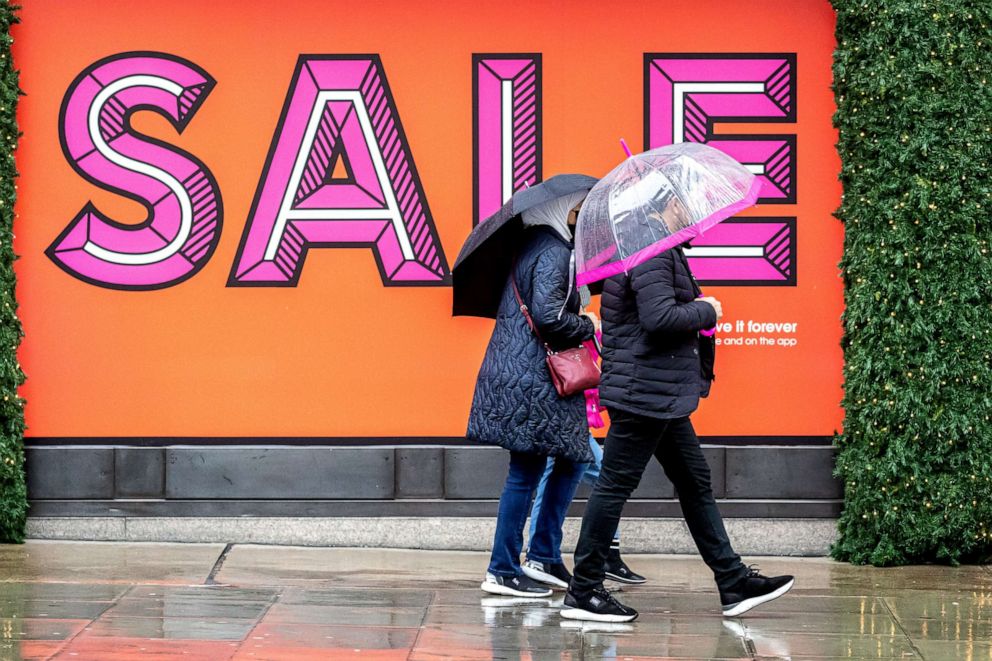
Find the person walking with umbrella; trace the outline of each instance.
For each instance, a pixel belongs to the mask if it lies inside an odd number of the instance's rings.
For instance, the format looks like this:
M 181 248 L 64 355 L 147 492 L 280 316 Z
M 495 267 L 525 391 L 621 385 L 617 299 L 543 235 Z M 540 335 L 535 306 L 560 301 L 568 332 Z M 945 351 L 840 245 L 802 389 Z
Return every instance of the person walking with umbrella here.
M 725 616 L 737 616 L 790 590 L 793 576 L 765 577 L 745 566 L 732 547 L 712 493 L 709 469 L 689 417 L 708 393 L 713 376 L 714 341 L 707 334 L 723 314 L 719 300 L 702 296 L 680 245 L 757 200 L 759 184 L 745 168 L 717 150 L 700 144 L 682 143 L 630 157 L 591 190 L 580 215 L 576 250 L 580 284 L 606 278 L 601 307 L 604 324 L 603 377 L 599 396 L 612 417 L 600 476 L 588 502 L 575 554 L 574 574 L 560 613 L 564 618 L 610 622 L 632 622 L 638 614 L 603 589 L 604 563 L 623 507 L 654 455 L 675 487 L 688 528 L 704 561 L 713 570 Z
M 565 586 L 571 578 L 563 563 L 560 552 L 563 521 L 581 475 L 580 464 L 592 461 L 583 392 L 560 396 L 549 370 L 548 354 L 574 348 L 593 338 L 599 322 L 593 315 L 581 313 L 572 257 L 574 211 L 596 179 L 579 175 L 564 175 L 517 193 L 499 213 L 480 224 L 465 243 L 454 268 L 454 314 L 489 315 L 496 304 L 496 323 L 477 379 L 467 432 L 469 440 L 505 447 L 510 453 L 509 469 L 500 500 L 491 558 L 481 590 L 493 594 L 520 597 L 547 597 L 553 591 L 524 574 L 520 562 L 524 528 L 533 494 L 543 475 L 549 457 L 555 457 L 527 557 Z

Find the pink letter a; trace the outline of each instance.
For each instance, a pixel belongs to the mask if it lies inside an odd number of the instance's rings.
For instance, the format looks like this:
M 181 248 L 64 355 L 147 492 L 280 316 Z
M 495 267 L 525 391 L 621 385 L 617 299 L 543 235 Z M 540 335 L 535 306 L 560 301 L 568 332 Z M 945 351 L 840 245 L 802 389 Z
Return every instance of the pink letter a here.
M 378 55 L 302 55 L 298 63 L 227 286 L 296 286 L 309 247 L 370 247 L 375 255 L 384 285 L 447 285 L 451 278 L 427 202 Z

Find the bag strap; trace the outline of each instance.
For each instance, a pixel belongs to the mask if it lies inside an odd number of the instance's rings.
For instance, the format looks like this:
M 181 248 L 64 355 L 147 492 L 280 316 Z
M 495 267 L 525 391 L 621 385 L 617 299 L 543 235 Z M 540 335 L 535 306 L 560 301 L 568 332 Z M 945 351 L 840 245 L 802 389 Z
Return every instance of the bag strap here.
M 510 278 L 512 287 L 521 312 L 531 330 L 544 347 L 549 355 L 553 353 L 547 342 L 544 341 L 539 332 L 526 304 L 523 302 L 516 280 L 516 269 L 518 262 L 516 258 L 511 267 Z

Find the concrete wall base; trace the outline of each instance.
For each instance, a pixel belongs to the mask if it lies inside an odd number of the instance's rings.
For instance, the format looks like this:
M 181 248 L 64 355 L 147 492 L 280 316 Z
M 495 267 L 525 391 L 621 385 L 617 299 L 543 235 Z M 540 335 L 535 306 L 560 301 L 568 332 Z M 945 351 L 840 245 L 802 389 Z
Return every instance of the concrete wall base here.
M 249 517 L 33 517 L 28 520 L 28 537 L 32 539 L 106 541 L 163 542 L 207 542 L 280 545 L 486 551 L 490 549 L 496 521 L 490 517 L 446 517 L 442 519 L 419 517 Z M 788 518 L 726 518 L 726 525 L 736 551 L 743 555 L 825 556 L 836 537 L 836 521 L 832 519 Z M 624 552 L 678 554 L 695 553 L 696 549 L 683 521 L 675 518 L 625 518 L 620 525 Z M 571 554 L 578 534 L 581 519 L 569 518 L 565 523 L 563 551 Z

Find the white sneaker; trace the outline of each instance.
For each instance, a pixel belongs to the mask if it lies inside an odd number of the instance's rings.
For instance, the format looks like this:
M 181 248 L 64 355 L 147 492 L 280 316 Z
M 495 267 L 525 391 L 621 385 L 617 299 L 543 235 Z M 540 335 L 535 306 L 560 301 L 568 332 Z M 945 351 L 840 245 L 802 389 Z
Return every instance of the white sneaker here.
M 490 594 L 518 597 L 540 598 L 552 596 L 552 590 L 538 584 L 525 575 L 510 577 L 497 576 L 487 572 L 484 582 L 480 586 L 481 590 Z
M 571 579 L 571 575 L 563 564 L 547 564 L 533 560 L 528 560 L 521 566 L 524 574 L 535 581 L 555 587 L 567 589 Z

